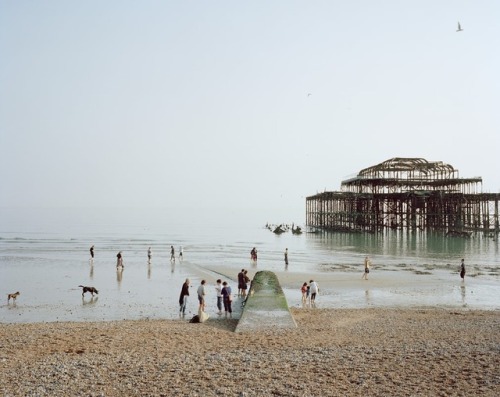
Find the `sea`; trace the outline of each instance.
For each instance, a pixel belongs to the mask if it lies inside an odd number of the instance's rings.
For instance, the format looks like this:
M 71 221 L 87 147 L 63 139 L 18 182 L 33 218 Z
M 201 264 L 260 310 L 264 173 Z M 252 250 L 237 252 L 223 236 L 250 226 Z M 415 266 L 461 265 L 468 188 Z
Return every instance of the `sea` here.
M 194 290 L 203 277 L 212 283 L 218 278 L 226 279 L 236 288 L 237 273 L 244 268 L 253 273 L 259 270 L 271 270 L 284 280 L 282 285 L 290 307 L 302 307 L 299 280 L 315 279 L 322 287 L 316 305 L 321 308 L 411 307 L 440 307 L 453 310 L 500 310 L 500 264 L 499 243 L 495 236 L 449 237 L 438 234 L 392 231 L 376 234 L 325 232 L 309 229 L 304 225 L 305 213 L 297 212 L 291 216 L 284 211 L 199 208 L 195 209 L 77 208 L 0 208 L 0 291 L 4 297 L 0 305 L 0 323 L 15 323 L 74 321 L 103 321 L 178 318 L 178 297 L 182 283 L 189 278 L 193 287 L 190 299 L 189 315 L 196 312 L 197 306 Z M 373 265 L 369 282 L 361 281 L 364 256 L 369 256 Z M 96 287 L 100 293 L 92 297 L 89 293 L 82 297 L 80 285 Z M 466 282 L 459 279 L 458 269 L 463 257 L 467 266 Z M 116 254 L 122 251 L 124 268 L 118 272 L 116 266 Z M 280 224 L 289 229 L 280 235 L 273 233 L 273 228 Z M 250 251 L 254 246 L 258 252 L 258 262 L 250 261 Z M 15 302 L 7 299 L 7 295 L 17 291 L 21 292 Z M 284 265 L 284 252 L 287 247 L 289 252 L 289 266 Z M 176 250 L 176 262 L 170 259 L 171 246 Z M 293 234 L 290 229 L 299 226 L 302 234 Z M 152 261 L 148 262 L 147 253 L 149 246 L 152 251 Z M 91 259 L 89 249 L 94 245 L 95 258 Z M 177 256 L 182 246 L 183 261 Z

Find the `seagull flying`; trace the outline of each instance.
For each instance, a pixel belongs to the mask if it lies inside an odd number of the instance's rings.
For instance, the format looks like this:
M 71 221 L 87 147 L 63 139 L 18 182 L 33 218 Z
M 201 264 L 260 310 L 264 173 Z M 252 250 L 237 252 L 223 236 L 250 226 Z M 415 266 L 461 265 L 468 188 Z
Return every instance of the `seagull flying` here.
M 456 32 L 460 32 L 464 30 L 461 28 L 460 22 L 458 22 L 458 28 Z
M 311 93 L 308 93 L 307 97 L 308 95 L 308 97 L 312 95 Z

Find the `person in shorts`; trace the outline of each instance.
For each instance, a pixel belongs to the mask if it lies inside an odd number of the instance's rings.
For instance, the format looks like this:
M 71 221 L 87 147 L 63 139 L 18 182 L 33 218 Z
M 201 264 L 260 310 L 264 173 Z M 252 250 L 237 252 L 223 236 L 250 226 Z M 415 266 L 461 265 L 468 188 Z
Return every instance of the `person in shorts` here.
M 204 280 L 202 280 L 200 286 L 199 286 L 197 291 L 199 303 L 199 311 L 200 309 L 203 313 L 205 310 L 205 287 L 206 281 Z
M 366 256 L 364 262 L 364 272 L 362 278 L 363 279 L 368 280 L 368 275 L 370 270 L 371 262 L 368 256 Z

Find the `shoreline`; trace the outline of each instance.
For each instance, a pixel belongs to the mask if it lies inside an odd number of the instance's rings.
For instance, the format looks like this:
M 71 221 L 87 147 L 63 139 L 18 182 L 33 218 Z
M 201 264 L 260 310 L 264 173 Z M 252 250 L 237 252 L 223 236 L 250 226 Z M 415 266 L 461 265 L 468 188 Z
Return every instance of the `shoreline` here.
M 60 284 L 74 284 L 74 288 L 68 289 L 61 285 L 57 293 L 50 291 L 42 291 L 46 296 L 31 295 L 23 288 L 16 304 L 0 304 L 0 324 L 74 321 L 79 322 L 130 320 L 155 320 L 176 319 L 178 315 L 178 294 L 186 276 L 192 279 L 192 286 L 187 315 L 192 316 L 197 312 L 196 288 L 202 278 L 207 280 L 207 313 L 215 316 L 215 279 L 220 278 L 228 280 L 233 289 L 238 288 L 235 281 L 238 270 L 226 265 L 201 266 L 187 261 L 177 265 L 173 273 L 170 266 L 128 267 L 124 270 L 122 278 L 113 280 L 109 284 L 95 283 L 100 293 L 93 300 L 88 296 L 82 299 L 78 279 L 70 282 L 61 279 Z M 438 307 L 451 310 L 482 310 L 495 311 L 500 310 L 500 303 L 497 298 L 498 280 L 481 277 L 466 276 L 466 281 L 462 283 L 457 272 L 446 270 L 434 270 L 432 274 L 417 274 L 406 271 L 391 271 L 375 267 L 367 280 L 361 280 L 362 272 L 328 271 L 304 272 L 289 266 L 288 270 L 283 269 L 275 272 L 285 293 L 290 308 L 302 308 L 300 285 L 313 279 L 319 283 L 320 292 L 316 302 L 317 309 L 353 309 L 380 308 L 405 309 Z M 106 271 L 107 278 L 116 276 L 116 270 L 96 267 L 95 273 Z M 250 277 L 262 268 L 248 266 Z M 148 275 L 144 277 L 147 269 Z
M 301 309 L 291 308 L 299 328 L 290 330 L 255 330 L 250 333 L 237 334 L 233 332 L 236 320 L 209 320 L 202 324 L 191 324 L 186 321 L 170 320 L 132 320 L 104 322 L 79 322 L 16 324 L 0 324 L 1 345 L 0 354 L 0 390 L 4 396 L 30 395 L 49 396 L 77 395 L 108 396 L 176 395 L 187 396 L 268 396 L 407 395 L 498 395 L 500 384 L 498 369 L 500 362 L 500 316 L 497 312 L 437 309 Z

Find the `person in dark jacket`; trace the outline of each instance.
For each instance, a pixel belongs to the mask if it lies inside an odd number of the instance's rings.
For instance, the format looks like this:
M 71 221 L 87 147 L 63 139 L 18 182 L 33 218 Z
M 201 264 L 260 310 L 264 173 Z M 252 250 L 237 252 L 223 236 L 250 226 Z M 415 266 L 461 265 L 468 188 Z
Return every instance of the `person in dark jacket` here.
M 462 259 L 461 262 L 460 272 L 460 276 L 464 282 L 465 272 L 466 274 L 464 259 Z
M 182 287 L 179 299 L 180 309 L 179 313 L 183 316 L 185 315 L 185 311 L 186 309 L 189 292 L 190 280 L 187 278 L 183 284 Z

